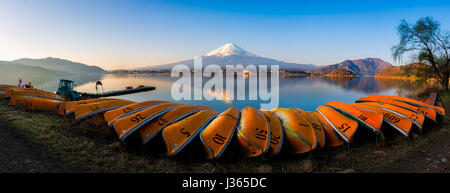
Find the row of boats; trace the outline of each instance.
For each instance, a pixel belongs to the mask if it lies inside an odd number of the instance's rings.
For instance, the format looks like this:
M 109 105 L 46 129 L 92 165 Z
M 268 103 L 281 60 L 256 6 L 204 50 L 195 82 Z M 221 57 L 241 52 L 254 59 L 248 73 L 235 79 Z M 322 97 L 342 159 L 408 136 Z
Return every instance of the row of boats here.
M 168 155 L 172 156 L 177 154 L 192 141 L 199 138 L 205 150 L 207 159 L 214 159 L 220 157 L 226 149 L 232 139 L 236 138 L 242 152 L 248 157 L 254 157 L 258 156 L 271 157 L 280 153 L 282 147 L 293 154 L 301 154 L 329 147 L 335 147 L 352 142 L 359 131 L 366 130 L 382 138 L 384 130 L 395 130 L 400 134 L 408 137 L 412 130 L 422 130 L 426 122 L 437 122 L 447 118 L 443 107 L 428 104 L 428 98 L 420 101 L 404 97 L 383 95 L 370 95 L 359 99 L 353 103 L 346 103 L 331 101 L 313 111 L 307 111 L 297 108 L 277 108 L 270 110 L 261 110 L 250 107 L 246 107 L 240 110 L 232 106 L 220 113 L 206 106 L 196 105 L 188 105 L 166 101 L 153 101 L 135 102 L 121 99 L 105 98 L 66 102 L 57 94 L 41 90 L 22 88 L 11 85 L 0 85 L 0 93 L 9 100 L 9 104 L 25 109 L 34 110 L 46 110 L 57 111 L 60 115 L 73 116 L 76 121 L 87 119 L 95 115 L 102 115 L 109 127 L 113 128 L 121 142 L 138 138 L 144 146 L 157 136 L 162 136 L 166 146 Z

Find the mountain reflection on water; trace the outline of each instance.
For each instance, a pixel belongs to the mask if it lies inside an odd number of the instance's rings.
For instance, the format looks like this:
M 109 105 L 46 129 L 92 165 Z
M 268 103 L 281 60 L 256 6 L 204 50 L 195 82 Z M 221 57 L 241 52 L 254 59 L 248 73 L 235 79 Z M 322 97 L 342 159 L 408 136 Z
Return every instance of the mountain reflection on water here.
M 360 97 L 366 96 L 370 94 L 379 94 L 398 95 L 402 96 L 409 95 L 430 86 L 430 82 L 422 81 L 405 80 L 395 79 L 380 79 L 368 76 L 354 77 L 324 76 L 313 77 L 307 76 L 301 77 L 283 77 L 279 79 L 279 107 L 296 107 L 308 110 L 313 110 L 317 107 L 324 104 L 329 101 L 353 102 Z M 56 91 L 61 78 L 74 80 L 77 85 L 77 90 L 84 92 L 95 92 L 95 82 L 101 79 L 105 91 L 116 90 L 121 90 L 128 86 L 135 87 L 139 85 L 155 86 L 157 90 L 148 92 L 121 96 L 116 97 L 135 101 L 160 100 L 175 101 L 171 95 L 171 90 L 172 84 L 179 78 L 173 78 L 169 76 L 136 74 L 103 74 L 86 76 L 68 77 L 61 76 L 39 80 L 32 80 L 22 79 L 26 82 L 30 81 L 38 88 L 50 91 Z M 177 101 L 181 103 L 193 105 L 207 105 L 219 111 L 223 111 L 230 106 L 235 106 L 239 108 L 250 106 L 260 109 L 260 103 L 268 103 L 268 101 L 256 100 L 235 100 L 224 97 L 223 101 L 217 100 L 202 100 L 198 101 L 194 100 L 189 100 Z M 246 80 L 246 98 L 248 99 L 248 92 L 258 92 L 260 89 L 248 88 L 248 80 Z M 205 93 L 214 96 L 223 95 L 228 92 L 224 84 L 224 93 L 218 93 L 213 91 Z M 1 83 L 17 84 L 17 80 L 0 80 Z M 236 79 L 235 82 L 234 94 L 236 99 Z M 198 90 L 202 88 L 191 87 L 191 90 Z M 203 78 L 203 84 L 210 78 Z M 268 89 L 270 92 L 270 85 Z

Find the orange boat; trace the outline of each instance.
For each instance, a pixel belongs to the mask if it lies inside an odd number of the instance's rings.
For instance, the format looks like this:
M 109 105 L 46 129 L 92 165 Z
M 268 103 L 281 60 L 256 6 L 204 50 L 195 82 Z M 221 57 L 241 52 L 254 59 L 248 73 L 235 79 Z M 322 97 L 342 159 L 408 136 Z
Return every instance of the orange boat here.
M 146 124 L 141 126 L 138 130 L 141 140 L 144 145 L 148 143 L 155 136 L 166 127 L 188 116 L 198 112 L 202 110 L 210 109 L 209 107 L 196 105 L 196 106 L 190 106 L 185 105 L 187 106 L 180 106 L 168 112 L 163 114 L 152 120 Z
M 10 105 L 14 105 L 19 107 L 23 109 L 32 110 L 41 110 L 56 111 L 61 103 L 62 103 L 62 101 L 44 98 L 36 97 L 15 96 L 12 96 L 9 103 Z
M 131 104 L 126 106 L 115 109 L 105 112 L 104 117 L 109 126 L 112 126 L 115 120 L 125 117 L 132 114 L 143 110 L 149 107 L 159 104 L 166 103 L 170 103 L 166 101 L 143 101 L 145 102 L 140 102 Z
M 318 112 L 313 112 L 311 111 L 307 113 L 311 114 L 309 115 L 316 117 L 321 123 L 324 129 L 326 145 L 326 147 L 336 147 L 342 145 L 344 142 L 345 141 L 341 139 L 338 133 L 336 133 L 332 127 L 324 117 Z
M 20 101 L 21 103 L 25 97 L 23 96 L 13 96 L 9 99 L 8 104 L 8 105 L 12 106 L 16 106 L 18 105 L 18 101 L 20 105 Z
M 269 149 L 270 145 L 270 127 L 268 122 L 264 114 L 260 111 L 251 107 L 244 107 L 241 111 L 241 116 L 238 129 L 237 130 L 237 138 L 242 150 L 247 157 L 254 157 L 262 155 L 267 153 Z
M 101 102 L 117 100 L 121 100 L 123 99 L 105 98 L 101 98 L 99 99 L 90 99 L 77 101 L 65 102 L 61 105 L 58 111 L 59 114 L 62 115 L 68 115 L 75 112 L 75 108 L 79 105 L 85 104 L 89 104 Z
M 277 108 L 272 110 L 275 114 L 275 115 L 279 117 L 283 126 L 286 137 L 287 142 L 291 148 L 291 152 L 295 154 L 299 154 L 309 152 L 315 149 L 318 145 L 317 138 L 312 125 L 308 122 L 307 118 L 302 115 L 299 111 L 293 109 L 285 108 Z
M 201 132 L 200 137 L 204 148 L 207 153 L 207 158 L 212 159 L 220 157 L 228 145 L 232 138 L 234 134 L 238 124 L 239 117 L 239 113 L 240 113 L 238 109 L 234 107 L 230 107 L 220 114 L 206 126 L 206 128 Z
M 423 103 L 428 104 L 430 99 L 431 98 L 426 97 L 428 98 L 424 98 L 417 100 Z
M 163 130 L 162 135 L 167 147 L 167 153 L 169 156 L 173 156 L 180 152 L 188 143 L 194 139 L 212 119 L 216 116 L 217 112 L 211 109 L 207 109 L 196 113 L 177 122 L 168 126 Z
M 429 105 L 420 101 L 404 97 L 397 96 L 381 95 L 370 95 L 367 97 L 372 98 L 387 98 L 404 102 L 412 105 L 421 107 L 435 110 L 438 114 L 445 118 L 446 118 L 446 115 L 444 107 L 443 109 L 442 107 Z
M 318 119 L 312 116 L 308 113 L 301 109 L 297 108 L 294 109 L 298 111 L 307 119 L 307 120 L 314 130 L 318 144 L 318 148 L 324 148 L 325 146 L 326 141 L 325 136 L 324 129 L 322 125 Z
M 111 101 L 106 101 L 94 103 L 84 104 L 79 105 L 75 107 L 75 116 L 76 120 L 79 120 L 92 115 L 110 110 L 128 105 L 134 103 L 134 102 L 126 100 L 113 100 Z
M 11 97 L 13 96 L 15 91 L 22 90 L 34 90 L 29 88 L 15 87 L 3 87 L 5 98 Z
M 406 136 L 408 136 L 412 128 L 413 124 L 412 120 L 411 120 L 407 117 L 398 113 L 397 112 L 382 108 L 381 105 L 372 105 L 375 103 L 352 103 L 351 105 L 362 108 L 370 109 L 382 113 L 384 117 L 384 121 L 390 125 L 401 133 Z M 376 103 L 374 104 L 378 104 L 380 103 Z
M 330 101 L 325 105 L 331 107 L 343 114 L 357 121 L 370 129 L 375 133 L 378 134 L 382 134 L 381 131 L 381 126 L 383 122 L 383 116 L 382 114 L 375 111 L 360 109 L 345 103 L 334 101 Z
M 265 113 L 266 118 L 269 122 L 270 130 L 270 137 L 271 135 L 269 149 L 266 155 L 272 157 L 278 154 L 281 150 L 283 144 L 284 138 L 284 134 L 282 125 L 280 120 L 273 112 L 265 110 L 263 110 L 264 115 Z
M 418 106 L 414 106 L 400 101 L 384 98 L 377 98 L 361 97 L 360 99 L 356 101 L 357 103 L 364 102 L 376 102 L 384 104 L 388 104 L 400 107 L 414 112 L 419 113 L 432 120 L 435 122 L 437 122 L 437 114 L 435 110 L 427 108 L 423 108 Z
M 366 102 L 363 104 L 366 104 L 379 107 L 389 111 L 394 112 L 398 114 L 402 115 L 408 118 L 412 121 L 412 123 L 419 127 L 419 129 L 422 129 L 423 126 L 425 121 L 425 116 L 422 114 L 418 113 L 414 111 L 403 108 L 393 105 L 384 103 L 370 102 Z
M 115 130 L 118 135 L 120 140 L 123 141 L 129 136 L 139 129 L 141 127 L 150 121 L 163 114 L 182 105 L 174 103 L 167 103 L 163 104 L 155 105 L 138 112 L 136 112 L 127 116 L 116 120 L 113 125 L 114 125 Z
M 0 94 L 4 95 L 6 94 L 6 90 L 9 90 L 15 88 L 20 88 L 18 87 L 13 85 L 1 84 L 0 85 Z
M 12 89 L 5 90 L 5 97 L 11 97 L 14 95 L 26 96 L 31 97 L 36 97 L 47 98 L 57 100 L 61 100 L 62 102 L 63 98 L 61 96 L 55 93 L 49 92 L 42 90 L 37 89 L 21 88 L 10 88 Z
M 31 98 L 28 96 L 24 96 L 14 95 L 11 97 L 10 98 L 8 102 L 8 105 L 13 106 L 19 107 L 20 108 L 24 108 L 22 107 L 24 102 L 25 102 L 26 98 Z
M 18 86 L 6 84 L 0 84 L 0 89 L 3 88 L 17 88 Z
M 316 110 L 319 112 L 328 123 L 347 143 L 351 143 L 352 142 L 357 130 L 359 125 L 358 122 L 350 118 L 339 112 L 333 108 L 328 106 L 319 106 Z

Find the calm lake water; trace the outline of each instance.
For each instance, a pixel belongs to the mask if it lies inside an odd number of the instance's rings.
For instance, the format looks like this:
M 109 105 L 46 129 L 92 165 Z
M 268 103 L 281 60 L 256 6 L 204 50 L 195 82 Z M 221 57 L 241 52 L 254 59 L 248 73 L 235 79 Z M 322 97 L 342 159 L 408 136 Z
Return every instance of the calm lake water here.
M 353 102 L 360 97 L 366 96 L 370 94 L 382 94 L 391 95 L 410 96 L 424 88 L 429 86 L 427 82 L 418 81 L 387 79 L 377 79 L 373 77 L 366 77 L 292 77 L 280 78 L 279 83 L 279 107 L 295 107 L 307 110 L 315 110 L 318 106 L 323 105 L 329 101 Z M 181 103 L 193 105 L 204 105 L 209 106 L 218 111 L 222 111 L 231 106 L 241 109 L 246 106 L 251 106 L 256 108 L 260 108 L 260 102 L 267 103 L 270 101 L 255 100 L 214 100 L 210 101 L 204 100 L 185 100 L 177 101 L 172 98 L 171 93 L 172 84 L 179 78 L 172 78 L 169 76 L 155 75 L 113 74 L 107 74 L 105 75 L 100 75 L 80 77 L 61 77 L 49 79 L 44 81 L 36 80 L 32 82 L 37 88 L 49 91 L 55 92 L 57 89 L 59 78 L 66 78 L 74 80 L 78 86 L 77 90 L 81 92 L 90 92 L 95 93 L 95 82 L 100 79 L 103 83 L 104 91 L 119 90 L 123 89 L 127 86 L 131 86 L 135 87 L 139 85 L 151 86 L 155 86 L 157 90 L 143 93 L 139 93 L 115 97 L 139 102 L 149 100 L 160 100 L 175 101 Z M 17 84 L 17 80 L 0 80 L 1 83 Z M 203 78 L 203 84 L 209 79 Z M 249 89 L 247 84 L 246 89 L 248 94 Z M 252 91 L 258 91 L 254 87 Z M 31 81 L 24 79 L 25 82 Z

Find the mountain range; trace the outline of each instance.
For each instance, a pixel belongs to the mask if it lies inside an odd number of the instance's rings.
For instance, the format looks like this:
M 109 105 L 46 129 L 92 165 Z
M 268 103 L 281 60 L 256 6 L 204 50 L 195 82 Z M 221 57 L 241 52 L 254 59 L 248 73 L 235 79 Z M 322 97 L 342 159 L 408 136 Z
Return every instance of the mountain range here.
M 215 64 L 220 66 L 224 69 L 226 65 L 243 65 L 245 66 L 250 64 L 257 65 L 279 65 L 281 70 L 296 70 L 300 69 L 305 70 L 312 70 L 320 68 L 316 65 L 310 64 L 302 64 L 292 63 L 286 62 L 264 57 L 259 56 L 243 49 L 239 46 L 232 43 L 228 43 L 206 54 L 202 55 L 202 62 L 204 66 L 211 64 Z M 173 67 L 177 65 L 182 64 L 186 65 L 192 69 L 194 63 L 193 59 L 167 64 L 154 66 L 149 66 L 136 69 L 139 70 L 169 70 Z
M 245 66 L 250 64 L 257 65 L 279 65 L 280 70 L 300 70 L 313 73 L 326 74 L 330 73 L 334 70 L 339 69 L 343 69 L 361 75 L 374 75 L 384 69 L 392 66 L 391 64 L 378 58 L 369 58 L 353 60 L 346 60 L 340 63 L 326 66 L 319 66 L 311 64 L 305 64 L 291 63 L 265 57 L 259 56 L 248 51 L 233 43 L 228 43 L 206 54 L 202 55 L 202 60 L 203 66 L 214 64 L 221 66 L 223 68 L 227 65 L 235 65 L 240 64 Z M 165 70 L 170 70 L 175 66 L 181 64 L 186 65 L 192 69 L 194 61 L 191 59 L 178 62 L 160 65 L 143 67 L 135 70 L 152 70 L 156 71 Z
M 381 71 L 382 70 L 393 66 L 389 63 L 382 60 L 378 58 L 366 58 L 364 59 L 350 60 L 346 60 L 340 63 L 335 64 L 327 66 L 324 67 L 313 71 L 313 73 L 326 74 L 328 74 L 337 69 L 342 69 L 347 70 L 354 73 L 354 74 L 365 75 L 374 75 Z
M 95 66 L 91 66 L 77 62 L 75 62 L 68 60 L 58 58 L 48 57 L 47 58 L 37 59 L 24 58 L 11 61 L 14 63 L 20 64 L 28 66 L 38 66 L 44 68 L 48 70 L 67 73 L 105 73 L 107 72 L 103 69 L 99 67 Z
M 88 66 L 88 65 L 63 59 L 48 57 L 49 58 L 35 59 L 26 58 L 10 61 L 0 61 L 0 76 L 3 78 L 9 77 L 17 79 L 21 77 L 26 77 L 32 79 L 35 77 L 36 79 L 40 78 L 44 79 L 48 77 L 65 76 L 82 76 L 99 74 L 108 73 L 103 69 L 96 66 Z
M 46 78 L 50 78 L 55 76 L 59 73 L 58 72 L 46 69 L 42 67 L 38 66 L 29 66 L 13 62 L 5 61 L 0 61 L 0 77 L 5 80 L 13 79 L 12 80 L 18 79 L 23 77 L 27 77 L 31 79 Z
M 257 65 L 279 65 L 280 70 L 303 71 L 319 74 L 328 74 L 337 69 L 344 69 L 358 75 L 374 75 L 386 68 L 392 67 L 391 64 L 378 58 L 369 58 L 353 60 L 346 60 L 340 63 L 324 66 L 319 66 L 311 64 L 305 64 L 291 63 L 265 57 L 259 56 L 248 51 L 233 43 L 228 43 L 212 51 L 202 55 L 203 66 L 214 64 L 221 66 L 223 68 L 227 65 L 235 65 L 240 64 L 245 66 L 250 64 Z M 41 74 L 68 74 L 72 75 L 101 74 L 108 72 L 98 66 L 92 66 L 59 58 L 47 57 L 48 58 L 36 59 L 24 58 L 11 61 L 0 61 L 0 75 L 4 75 L 13 74 L 19 72 L 35 72 Z M 152 71 L 171 70 L 175 65 L 182 64 L 189 66 L 193 70 L 193 59 L 172 63 L 135 69 L 142 71 Z

